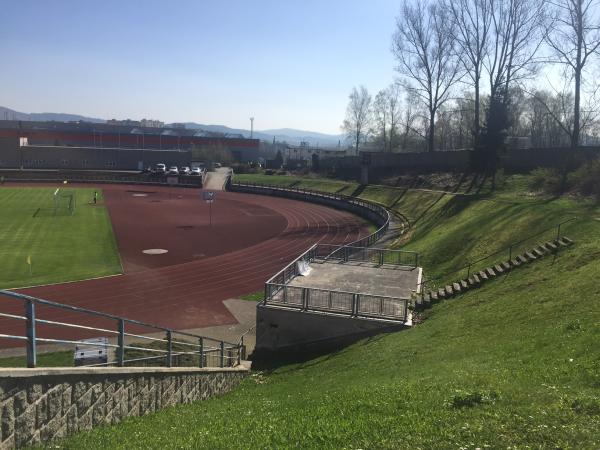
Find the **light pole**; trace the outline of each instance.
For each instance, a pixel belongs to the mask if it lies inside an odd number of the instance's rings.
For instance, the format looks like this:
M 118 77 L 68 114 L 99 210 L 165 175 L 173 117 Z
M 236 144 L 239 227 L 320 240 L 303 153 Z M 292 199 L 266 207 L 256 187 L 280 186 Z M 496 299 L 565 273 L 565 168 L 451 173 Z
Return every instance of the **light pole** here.
M 253 127 L 254 117 L 250 117 L 251 127 L 251 132 L 250 139 L 254 138 L 253 137 Z

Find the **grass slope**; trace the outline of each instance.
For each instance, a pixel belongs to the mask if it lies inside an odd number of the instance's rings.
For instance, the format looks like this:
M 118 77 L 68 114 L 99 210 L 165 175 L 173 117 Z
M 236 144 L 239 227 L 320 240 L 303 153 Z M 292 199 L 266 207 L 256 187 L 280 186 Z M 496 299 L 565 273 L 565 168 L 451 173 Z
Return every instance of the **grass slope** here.
M 339 180 L 321 178 L 280 175 L 248 174 L 237 174 L 233 177 L 235 182 L 246 183 L 253 183 L 268 184 L 316 190 L 327 192 L 334 192 L 349 195 L 358 187 L 358 183 Z
M 37 356 L 37 367 L 73 367 L 74 363 L 74 351 L 60 351 L 62 352 L 40 353 Z M 5 357 L 0 358 L 0 367 L 9 368 L 23 368 L 27 366 L 25 355 L 21 356 Z
M 72 216 L 63 211 L 54 216 L 52 195 L 56 188 L 1 188 L 0 194 L 0 288 L 9 288 L 75 280 L 120 273 L 122 269 L 110 220 L 106 208 L 102 205 L 92 206 L 88 204 L 92 198 L 94 189 L 68 189 L 76 193 L 77 206 Z M 31 255 L 32 267 L 32 274 L 26 261 Z M 34 216 L 39 207 L 40 211 Z
M 423 251 L 427 269 L 441 271 L 466 258 L 525 233 L 531 233 L 564 216 L 577 215 L 581 218 L 565 231 L 577 244 L 554 258 L 548 257 L 522 268 L 451 301 L 438 304 L 426 313 L 428 319 L 413 329 L 364 340 L 337 353 L 300 364 L 284 366 L 270 373 L 255 373 L 237 389 L 221 398 L 172 408 L 144 418 L 131 418 L 116 426 L 101 428 L 60 442 L 63 448 L 291 448 L 464 448 L 600 448 L 600 291 L 596 279 L 600 271 L 600 209 L 592 205 L 565 199 L 533 199 L 508 189 L 481 199 L 451 197 L 443 207 L 432 207 L 413 232 L 408 247 Z M 494 228 L 494 236 L 486 232 L 484 225 Z

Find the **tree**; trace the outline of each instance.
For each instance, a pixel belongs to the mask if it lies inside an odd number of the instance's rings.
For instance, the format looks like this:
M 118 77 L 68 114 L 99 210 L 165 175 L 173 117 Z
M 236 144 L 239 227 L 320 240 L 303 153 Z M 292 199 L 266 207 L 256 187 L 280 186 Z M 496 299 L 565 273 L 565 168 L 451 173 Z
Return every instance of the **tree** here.
M 384 152 L 387 147 L 388 138 L 387 129 L 389 117 L 388 112 L 387 97 L 386 90 L 382 90 L 377 93 L 373 102 L 373 112 L 372 110 L 376 140 L 381 141 Z
M 360 144 L 365 141 L 368 134 L 368 130 L 370 119 L 370 115 L 371 97 L 366 88 L 361 85 L 358 89 L 354 87 L 349 97 L 349 103 L 347 107 L 346 116 L 342 126 L 343 129 L 354 144 L 356 155 L 358 155 Z
M 400 100 L 400 90 L 398 84 L 391 84 L 386 90 L 387 109 L 388 113 L 387 112 L 389 127 L 389 150 L 391 153 L 396 146 L 398 127 L 401 119 Z
M 472 134 L 476 143 L 480 133 L 480 118 L 481 114 L 480 107 L 481 103 L 480 99 L 481 81 L 484 64 L 484 59 L 487 54 L 490 38 L 490 29 L 492 21 L 492 6 L 493 0 L 446 0 L 446 7 L 454 24 L 452 28 L 453 36 L 460 51 L 463 56 L 460 60 L 474 90 L 474 111 L 472 129 Z
M 489 80 L 490 98 L 496 101 L 508 102 L 510 94 L 509 90 L 514 83 L 529 77 L 534 74 L 538 66 L 536 56 L 544 38 L 546 21 L 546 16 L 545 12 L 546 0 L 489 0 L 491 17 L 490 40 L 484 59 L 484 64 Z
M 392 50 L 399 64 L 397 70 L 402 76 L 401 82 L 406 89 L 415 93 L 420 100 L 426 107 L 428 112 L 427 145 L 428 151 L 434 151 L 435 120 L 437 111 L 449 99 L 451 90 L 460 78 L 459 65 L 457 61 L 453 28 L 454 24 L 449 18 L 447 10 L 439 3 L 420 1 L 413 3 L 408 0 L 404 0 L 401 9 L 401 15 L 397 18 L 396 31 L 393 37 Z
M 598 55 L 600 44 L 600 20 L 597 13 L 600 6 L 598 0 L 566 0 L 562 2 L 554 2 L 550 4 L 554 7 L 553 16 L 554 27 L 551 32 L 546 35 L 546 42 L 553 51 L 554 57 L 551 61 L 562 66 L 567 79 L 573 80 L 574 86 L 573 124 L 570 133 L 571 148 L 579 147 L 581 131 L 583 127 L 581 117 L 581 91 L 584 71 L 593 55 Z

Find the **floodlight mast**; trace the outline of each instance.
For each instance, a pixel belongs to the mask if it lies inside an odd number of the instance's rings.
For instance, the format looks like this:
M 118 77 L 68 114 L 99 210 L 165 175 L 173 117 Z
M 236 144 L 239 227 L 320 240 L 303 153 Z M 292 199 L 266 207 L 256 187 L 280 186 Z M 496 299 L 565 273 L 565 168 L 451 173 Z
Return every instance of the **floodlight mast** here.
M 253 137 L 253 127 L 254 117 L 250 117 L 251 126 L 251 130 L 250 139 L 254 138 Z

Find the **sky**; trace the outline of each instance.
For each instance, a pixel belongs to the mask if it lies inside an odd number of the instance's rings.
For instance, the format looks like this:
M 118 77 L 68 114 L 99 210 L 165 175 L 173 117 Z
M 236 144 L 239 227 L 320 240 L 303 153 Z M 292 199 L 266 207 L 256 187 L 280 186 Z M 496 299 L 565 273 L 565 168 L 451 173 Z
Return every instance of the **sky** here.
M 400 2 L 392 0 L 278 0 L 230 1 L 78 0 L 3 0 L 0 18 L 0 52 L 3 62 L 0 72 L 0 105 L 22 112 L 56 112 L 77 114 L 106 119 L 129 119 L 154 118 L 168 123 L 191 121 L 206 124 L 220 124 L 236 128 L 249 128 L 251 116 L 256 130 L 291 128 L 338 134 L 352 88 L 363 83 L 373 95 L 395 79 L 391 41 Z

